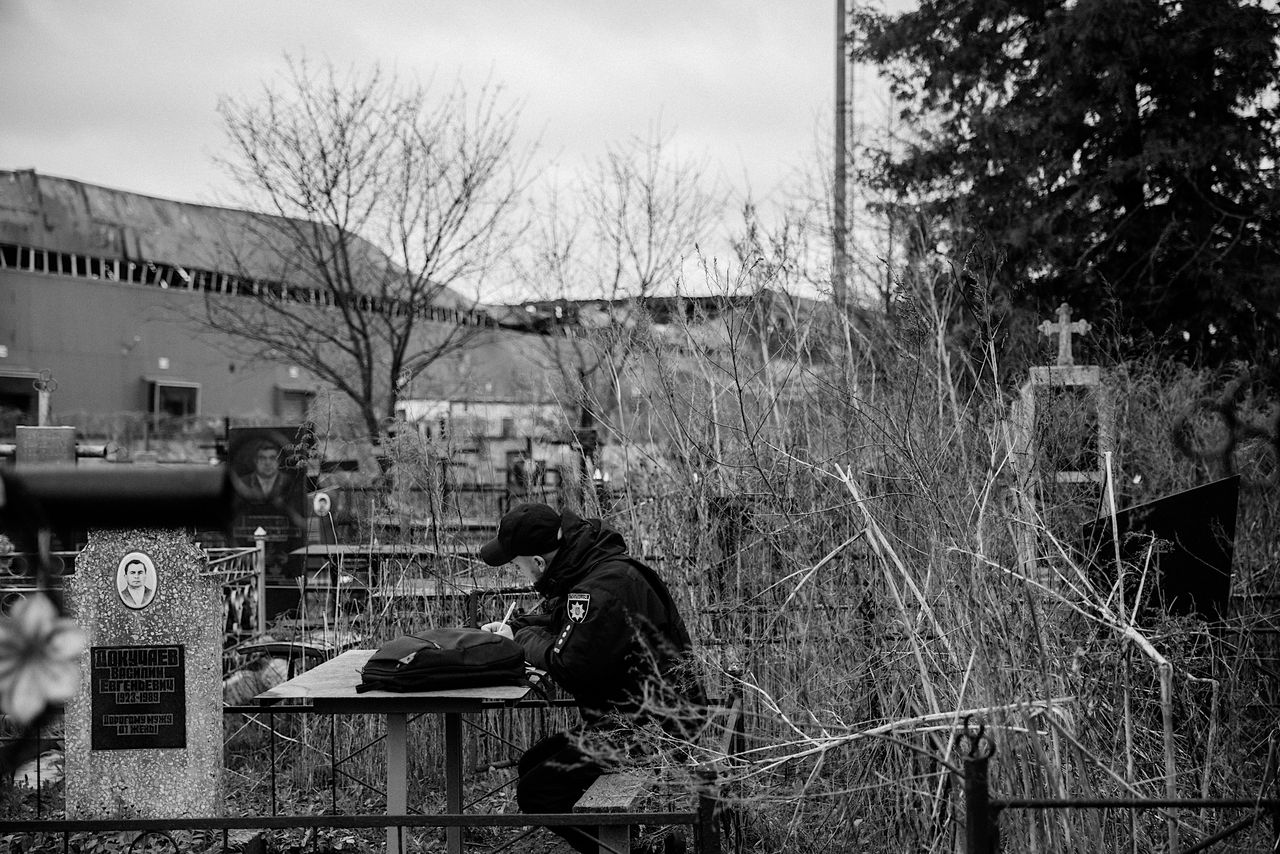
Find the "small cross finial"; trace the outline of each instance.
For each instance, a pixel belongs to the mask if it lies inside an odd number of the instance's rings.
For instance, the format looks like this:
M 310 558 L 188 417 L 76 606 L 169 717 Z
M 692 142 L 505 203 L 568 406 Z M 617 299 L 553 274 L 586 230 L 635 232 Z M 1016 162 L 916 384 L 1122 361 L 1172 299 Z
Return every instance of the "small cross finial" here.
M 1082 334 L 1089 332 L 1090 324 L 1086 321 L 1082 320 L 1071 322 L 1071 307 L 1065 301 L 1057 308 L 1057 322 L 1046 320 L 1041 323 L 1039 327 L 1040 332 L 1046 336 L 1059 335 L 1057 365 L 1062 366 L 1074 365 L 1074 357 L 1072 351 L 1071 337 L 1073 333 Z
M 32 384 L 38 392 L 49 393 L 55 392 L 59 383 L 54 379 L 51 370 L 42 370 Z
M 51 408 L 51 397 L 58 385 L 50 370 L 41 370 L 37 379 L 32 382 L 38 394 L 38 404 L 37 425 L 42 426 L 47 426 L 50 420 Z

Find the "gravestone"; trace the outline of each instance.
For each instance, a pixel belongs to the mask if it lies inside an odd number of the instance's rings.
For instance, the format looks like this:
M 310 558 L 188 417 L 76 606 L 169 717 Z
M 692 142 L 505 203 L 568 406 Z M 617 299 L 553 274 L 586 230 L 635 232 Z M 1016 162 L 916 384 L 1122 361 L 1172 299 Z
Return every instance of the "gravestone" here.
M 1141 573 L 1131 573 L 1124 591 L 1126 601 L 1134 605 L 1138 589 L 1145 587 L 1156 605 L 1169 615 L 1194 616 L 1213 622 L 1228 614 L 1240 481 L 1240 475 L 1233 476 L 1118 511 L 1114 523 L 1121 540 L 1118 551 L 1113 536 L 1113 522 L 1110 516 L 1103 516 L 1084 525 L 1082 552 L 1087 556 L 1104 586 L 1113 573 L 1116 555 L 1134 568 L 1151 564 L 1155 583 L 1145 584 Z
M 15 463 L 20 464 L 53 463 L 72 464 L 76 463 L 76 428 L 68 426 L 21 426 L 16 426 Z
M 68 605 L 87 639 L 79 694 L 66 706 L 66 806 L 68 819 L 86 818 L 215 816 L 222 813 L 222 698 L 221 694 L 222 602 L 218 579 L 202 576 L 206 557 L 187 534 L 176 530 L 133 529 L 91 532 L 68 584 Z
M 1028 375 L 1010 409 L 1007 427 L 1010 466 L 1016 478 L 1014 500 L 1021 522 L 1014 529 L 1019 566 L 1024 574 L 1046 583 L 1051 580 L 1042 556 L 1055 554 L 1055 547 L 1040 542 L 1039 526 L 1046 497 L 1055 505 L 1068 491 L 1094 490 L 1108 478 L 1117 474 L 1114 402 L 1100 366 L 1076 364 L 1072 336 L 1088 333 L 1092 326 L 1085 320 L 1071 320 L 1071 307 L 1063 302 L 1056 310 L 1055 319 L 1042 321 L 1038 329 L 1043 336 L 1057 339 L 1055 364 L 1030 366 Z M 1076 496 L 1066 503 L 1088 503 Z M 1061 440 L 1049 447 L 1046 440 Z M 1080 427 L 1080 435 L 1074 435 L 1074 427 Z
M 1010 413 L 1014 433 L 1014 463 L 1031 477 L 1043 478 L 1051 483 L 1101 483 L 1106 479 L 1105 457 L 1115 452 L 1114 403 L 1099 366 L 1076 366 L 1071 335 L 1087 333 L 1091 327 L 1086 320 L 1071 321 L 1071 308 L 1065 303 L 1058 307 L 1055 321 L 1044 320 L 1038 330 L 1046 337 L 1058 336 L 1056 364 L 1030 367 L 1028 380 L 1022 387 Z M 1079 401 L 1092 411 L 1094 436 L 1081 437 L 1082 458 L 1069 467 L 1060 468 L 1049 461 L 1038 459 L 1044 448 L 1040 448 L 1035 424 L 1051 406 L 1052 393 L 1073 389 L 1083 391 L 1083 398 L 1067 398 L 1073 402 Z M 1039 471 L 1046 461 L 1050 464 Z

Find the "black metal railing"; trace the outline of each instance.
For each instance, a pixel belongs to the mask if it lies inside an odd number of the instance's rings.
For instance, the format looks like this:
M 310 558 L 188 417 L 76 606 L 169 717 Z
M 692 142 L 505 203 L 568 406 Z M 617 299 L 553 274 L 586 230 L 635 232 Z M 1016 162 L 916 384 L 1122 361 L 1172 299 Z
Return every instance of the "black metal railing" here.
M 1270 815 L 1273 823 L 1274 850 L 1280 846 L 1280 798 L 1045 798 L 993 797 L 990 788 L 989 764 L 995 753 L 995 743 L 982 724 L 975 726 L 966 718 L 962 739 L 969 744 L 964 756 L 965 854 L 994 854 L 1001 850 L 1001 815 L 1008 810 L 1080 810 L 1084 809 L 1155 810 L 1184 809 L 1193 810 L 1216 809 L 1242 809 L 1251 811 L 1249 815 L 1187 847 L 1177 847 L 1176 854 L 1195 854 L 1238 834 Z
M 720 838 L 715 819 L 719 804 L 704 792 L 687 808 L 652 809 L 641 812 L 514 814 L 474 813 L 339 814 L 337 786 L 339 777 L 375 793 L 385 794 L 378 787 L 341 770 L 341 765 L 381 741 L 376 739 L 350 755 L 339 757 L 335 751 L 330 754 L 331 811 L 326 815 L 280 814 L 277 787 L 276 729 L 273 712 L 258 705 L 223 707 L 226 715 L 241 714 L 267 717 L 271 738 L 269 751 L 271 796 L 268 815 L 215 816 L 160 818 L 122 818 L 78 819 L 41 815 L 39 779 L 36 786 L 37 818 L 0 819 L 0 837 L 41 835 L 61 840 L 61 849 L 66 853 L 93 846 L 91 840 L 76 837 L 112 833 L 135 834 L 122 848 L 131 850 L 153 837 L 149 850 L 154 851 L 156 839 L 177 853 L 192 848 L 190 841 L 175 839 L 175 835 L 207 831 L 221 833 L 221 841 L 205 839 L 203 851 L 233 852 L 244 849 L 244 840 L 233 840 L 230 831 L 247 831 L 397 829 L 402 833 L 419 828 L 531 828 L 589 824 L 599 826 L 637 825 L 690 827 L 697 852 L 719 852 Z M 572 700 L 555 700 L 549 704 L 568 707 Z M 402 836 L 399 849 L 407 850 Z M 524 705 L 549 705 L 542 702 Z

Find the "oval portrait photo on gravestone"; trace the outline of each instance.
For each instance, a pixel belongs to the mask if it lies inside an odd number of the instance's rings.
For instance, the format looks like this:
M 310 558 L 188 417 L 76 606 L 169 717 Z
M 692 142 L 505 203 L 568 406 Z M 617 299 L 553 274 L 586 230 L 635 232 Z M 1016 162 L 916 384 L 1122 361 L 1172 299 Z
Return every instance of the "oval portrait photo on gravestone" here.
M 143 552 L 129 552 L 121 561 L 118 568 L 116 581 L 121 601 L 128 607 L 135 610 L 143 609 L 153 601 L 157 587 L 157 577 L 154 565 L 150 557 Z

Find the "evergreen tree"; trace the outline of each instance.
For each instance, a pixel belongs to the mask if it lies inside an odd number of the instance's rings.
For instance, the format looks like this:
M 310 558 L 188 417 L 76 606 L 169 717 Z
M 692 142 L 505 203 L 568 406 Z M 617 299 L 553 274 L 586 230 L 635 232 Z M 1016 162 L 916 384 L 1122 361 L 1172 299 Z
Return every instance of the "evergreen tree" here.
M 1280 317 L 1280 181 L 1277 177 L 1280 13 L 1273 5 L 1243 0 L 922 0 L 917 10 L 894 16 L 865 13 L 858 22 L 864 37 L 854 53 L 886 68 L 912 140 L 880 151 L 863 178 L 912 204 L 948 250 L 961 253 L 974 244 L 991 245 L 1002 258 L 1005 277 L 998 295 L 1014 312 L 1046 317 L 1063 300 L 1096 319 L 1107 313 L 1131 338 L 1204 361 L 1274 357 Z

